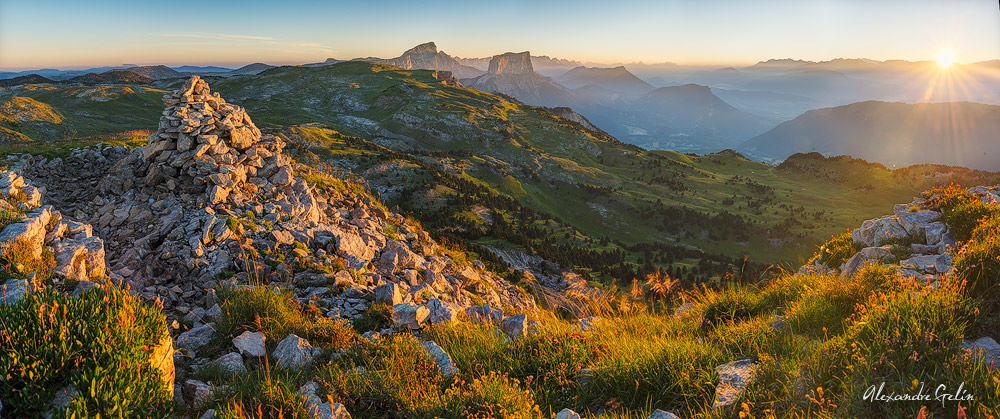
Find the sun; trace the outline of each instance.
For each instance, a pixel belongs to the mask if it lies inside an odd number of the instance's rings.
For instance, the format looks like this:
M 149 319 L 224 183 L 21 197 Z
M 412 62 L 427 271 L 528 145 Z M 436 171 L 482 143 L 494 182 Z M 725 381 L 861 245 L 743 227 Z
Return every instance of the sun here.
M 948 67 L 954 63 L 955 59 L 954 54 L 948 50 L 944 50 L 938 54 L 936 59 L 938 63 L 941 67 Z

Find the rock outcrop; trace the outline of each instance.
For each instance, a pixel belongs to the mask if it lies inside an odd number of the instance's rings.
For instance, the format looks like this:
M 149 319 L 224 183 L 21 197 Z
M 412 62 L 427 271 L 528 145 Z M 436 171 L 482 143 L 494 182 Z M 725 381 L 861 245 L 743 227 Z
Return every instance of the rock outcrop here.
M 508 75 L 533 74 L 534 72 L 531 61 L 530 52 L 525 51 L 520 53 L 514 53 L 510 52 L 494 56 L 491 60 L 488 69 L 488 74 L 499 75 Z

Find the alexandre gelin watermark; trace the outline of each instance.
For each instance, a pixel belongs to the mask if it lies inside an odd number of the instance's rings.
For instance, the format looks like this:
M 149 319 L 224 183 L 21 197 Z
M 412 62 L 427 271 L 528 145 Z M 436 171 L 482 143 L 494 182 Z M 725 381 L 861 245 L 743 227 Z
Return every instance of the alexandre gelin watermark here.
M 936 386 L 932 392 L 929 387 L 924 382 L 920 382 L 919 386 L 915 386 L 905 392 L 899 393 L 885 389 L 886 385 L 883 381 L 882 384 L 869 386 L 864 393 L 862 399 L 867 401 L 888 403 L 893 402 L 900 402 L 915 401 L 919 402 L 938 401 L 943 405 L 947 402 L 954 402 L 971 401 L 975 400 L 974 396 L 965 389 L 965 383 L 963 382 L 956 387 L 951 387 L 946 384 L 940 384 Z

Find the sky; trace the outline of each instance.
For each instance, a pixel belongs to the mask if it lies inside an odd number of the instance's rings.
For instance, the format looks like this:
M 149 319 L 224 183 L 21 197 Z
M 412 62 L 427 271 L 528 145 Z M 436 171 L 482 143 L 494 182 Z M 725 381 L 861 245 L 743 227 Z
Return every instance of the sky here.
M 951 50 L 959 63 L 1000 59 L 1000 7 L 996 0 L 838 0 L 643 1 L 537 0 L 415 2 L 411 1 L 270 1 L 246 0 L 235 2 L 173 0 L 168 2 L 108 0 L 72 1 L 36 0 L 0 0 L 0 71 L 51 68 L 69 69 L 128 64 L 203 65 L 239 66 L 250 63 L 295 64 L 373 56 L 391 58 L 420 43 L 434 41 L 440 50 L 459 57 L 487 57 L 512 50 L 594 63 L 667 62 L 695 65 L 748 65 L 771 58 L 791 58 L 817 61 L 838 58 L 933 60 L 942 50 Z

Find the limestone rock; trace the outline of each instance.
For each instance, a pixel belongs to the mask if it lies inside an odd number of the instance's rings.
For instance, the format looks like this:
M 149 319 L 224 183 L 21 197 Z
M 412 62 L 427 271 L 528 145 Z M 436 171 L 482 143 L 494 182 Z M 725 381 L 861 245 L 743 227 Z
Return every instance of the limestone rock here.
M 447 378 L 452 378 L 459 372 L 458 368 L 454 364 L 449 354 L 442 348 L 433 341 L 421 342 L 420 345 L 423 349 L 431 358 L 435 363 L 442 377 Z
M 577 325 L 578 329 L 582 332 L 587 332 L 593 330 L 603 319 L 597 316 L 592 316 L 584 318 L 578 320 Z
M 426 320 L 429 315 L 429 311 L 425 306 L 402 303 L 393 306 L 393 310 L 391 316 L 395 327 L 406 328 L 410 330 L 415 330 L 420 329 L 422 325 Z
M 277 361 L 277 366 L 283 368 L 300 368 L 311 363 L 314 357 L 318 355 L 322 350 L 311 346 L 308 341 L 291 333 L 288 337 L 279 342 L 271 356 Z
M 879 262 L 892 257 L 891 246 L 883 246 L 881 247 L 866 247 L 851 257 L 841 268 L 841 276 L 844 278 L 853 278 L 855 273 L 867 264 Z
M 967 356 L 975 357 L 979 360 L 992 371 L 1000 370 L 1000 345 L 993 339 L 989 337 L 983 337 L 973 341 L 962 341 L 962 347 Z
M 476 306 L 466 308 L 465 313 L 468 320 L 474 323 L 482 323 L 495 325 L 499 325 L 503 316 L 502 311 L 500 310 L 494 309 L 487 304 L 486 305 Z
M 375 299 L 376 303 L 385 303 L 394 306 L 402 302 L 402 296 L 399 287 L 396 283 L 389 283 L 375 288 Z
M 174 342 L 170 335 L 164 331 L 163 335 L 157 345 L 152 348 L 149 353 L 148 358 L 152 366 L 160 372 L 160 378 L 164 386 L 170 395 L 174 396 L 175 367 L 174 364 Z
M 906 229 L 895 216 L 887 216 L 879 218 L 867 220 L 863 222 L 861 227 L 852 231 L 852 237 L 854 242 L 863 244 L 867 247 L 877 247 L 890 240 L 906 238 L 909 235 Z
M 338 403 L 325 402 L 315 393 L 318 389 L 318 384 L 311 381 L 303 385 L 297 393 L 302 400 L 305 407 L 311 417 L 318 419 L 350 419 L 351 416 L 344 406 Z
M 215 335 L 215 323 L 209 323 L 197 326 L 179 335 L 176 340 L 176 344 L 177 348 L 184 349 L 193 352 L 208 343 Z
M 570 409 L 565 408 L 557 414 L 555 419 L 581 419 L 581 416 L 576 412 Z
M 253 357 L 260 357 L 266 354 L 265 342 L 266 338 L 262 332 L 256 332 L 245 331 L 231 341 L 242 356 Z
M 221 356 L 210 363 L 209 365 L 217 366 L 224 372 L 228 374 L 235 374 L 246 373 L 247 369 L 243 362 L 242 356 L 239 353 L 231 352 Z
M 514 340 L 522 338 L 527 335 L 527 318 L 526 314 L 519 314 L 521 315 L 511 316 L 506 318 L 501 322 L 500 327 L 504 334 L 511 339 Z
M 212 388 L 207 383 L 197 380 L 189 379 L 185 381 L 183 388 L 183 392 L 186 400 L 189 405 L 196 409 L 202 408 L 207 403 L 211 401 L 212 393 Z
M 920 211 L 912 212 L 908 211 L 906 212 L 897 213 L 897 217 L 899 222 L 910 236 L 918 237 L 923 236 L 925 227 L 931 223 L 938 221 L 941 217 L 941 213 L 934 211 Z
M 0 290 L 0 303 L 7 305 L 16 303 L 24 298 L 27 294 L 31 292 L 33 288 L 31 282 L 21 279 L 12 278 L 5 282 Z
M 652 413 L 647 419 L 680 419 L 679 417 L 672 413 L 657 409 L 657 410 Z
M 733 405 L 738 401 L 746 387 L 752 382 L 758 367 L 752 360 L 745 359 L 721 365 L 716 368 L 716 371 L 719 376 L 719 383 L 716 388 L 715 397 L 713 404 L 713 408 L 726 407 Z

